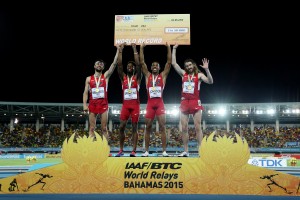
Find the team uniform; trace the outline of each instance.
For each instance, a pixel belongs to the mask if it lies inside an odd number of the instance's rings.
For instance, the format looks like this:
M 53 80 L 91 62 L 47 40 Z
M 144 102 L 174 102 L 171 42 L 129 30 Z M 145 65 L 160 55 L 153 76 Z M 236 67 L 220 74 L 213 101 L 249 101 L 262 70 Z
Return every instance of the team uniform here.
M 157 115 L 158 116 L 164 114 L 165 114 L 165 109 L 163 100 L 162 95 L 163 97 L 163 91 L 164 87 L 163 78 L 161 74 L 160 74 L 155 77 L 154 78 L 152 73 L 148 78 L 148 82 L 146 86 L 147 90 L 148 101 L 147 103 L 145 119 L 146 118 L 155 119 L 153 118 Z
M 121 111 L 120 118 L 123 121 L 127 121 L 131 115 L 132 124 L 133 123 L 137 123 L 139 119 L 140 111 L 139 89 L 139 85 L 136 76 L 132 76 L 131 79 L 126 75 L 124 75 L 122 84 L 122 88 L 123 92 L 122 93 L 123 99 L 123 103 Z
M 201 106 L 200 95 L 200 87 L 201 81 L 199 81 L 198 76 L 198 74 L 194 75 L 188 75 L 186 72 L 183 76 L 182 81 L 182 85 L 181 100 L 180 109 L 182 113 L 187 114 L 195 114 L 198 110 L 202 110 L 204 109 L 202 105 Z
M 102 74 L 101 77 L 98 78 L 93 75 L 90 78 L 89 89 L 89 112 L 97 114 L 101 114 L 108 110 L 107 85 L 106 80 L 104 74 Z

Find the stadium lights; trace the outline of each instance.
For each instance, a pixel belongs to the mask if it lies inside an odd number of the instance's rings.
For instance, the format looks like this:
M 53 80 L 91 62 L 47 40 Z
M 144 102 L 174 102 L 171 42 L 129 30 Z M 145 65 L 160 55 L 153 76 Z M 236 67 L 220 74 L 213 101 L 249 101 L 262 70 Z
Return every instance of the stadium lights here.
M 177 116 L 179 114 L 179 110 L 177 109 L 173 109 L 171 112 L 172 115 Z
M 208 110 L 208 113 L 211 114 L 217 114 L 217 111 L 215 110 Z
M 293 109 L 291 110 L 289 109 L 285 110 L 284 109 L 283 113 L 291 114 L 289 113 L 295 114 L 299 114 L 300 113 L 300 109 Z
M 273 109 L 269 109 L 266 111 L 268 112 L 266 113 L 271 115 L 275 114 L 275 110 Z
M 140 114 L 146 114 L 146 110 L 140 110 Z
M 242 110 L 242 114 L 249 114 L 249 111 L 247 110 Z
M 218 109 L 220 110 L 208 110 L 208 114 L 210 115 L 211 114 L 215 116 L 215 115 L 219 115 L 223 116 L 226 115 L 226 110 L 223 108 Z
M 218 112 L 219 115 L 224 116 L 225 116 L 226 112 L 227 111 L 223 108 L 220 108 Z
M 232 114 L 237 114 L 239 112 L 236 110 L 232 110 Z
M 112 110 L 112 114 L 120 114 L 120 110 L 118 110 L 114 109 L 116 110 Z
M 263 114 L 263 111 L 261 110 L 256 110 L 256 114 Z
M 293 108 L 292 113 L 299 114 L 300 112 L 300 110 L 298 109 L 294 109 Z

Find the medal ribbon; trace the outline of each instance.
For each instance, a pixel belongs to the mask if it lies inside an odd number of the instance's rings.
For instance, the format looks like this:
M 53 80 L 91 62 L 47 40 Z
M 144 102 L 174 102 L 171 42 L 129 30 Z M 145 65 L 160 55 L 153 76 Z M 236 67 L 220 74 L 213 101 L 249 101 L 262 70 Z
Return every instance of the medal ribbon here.
M 129 76 L 127 76 L 128 84 L 128 89 L 131 89 L 132 79 L 134 75 L 134 73 L 130 78 L 129 80 Z
M 96 88 L 98 89 L 100 84 L 100 75 L 97 81 L 97 77 L 94 75 L 95 80 L 96 84 Z
M 192 82 L 194 77 L 194 72 L 193 74 L 190 78 L 190 75 L 188 75 L 188 80 L 190 84 Z
M 158 74 L 154 79 L 154 75 L 152 73 L 152 77 L 153 87 L 155 87 L 155 84 L 158 77 Z

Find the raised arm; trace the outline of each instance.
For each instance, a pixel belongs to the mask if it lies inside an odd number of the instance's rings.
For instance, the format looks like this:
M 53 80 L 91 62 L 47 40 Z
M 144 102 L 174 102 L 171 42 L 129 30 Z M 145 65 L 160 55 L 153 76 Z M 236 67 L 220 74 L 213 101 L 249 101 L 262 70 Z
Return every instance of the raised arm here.
M 167 61 L 165 65 L 163 72 L 162 70 L 162 75 L 164 79 L 168 76 L 169 72 L 170 72 L 172 59 L 171 54 L 171 48 L 169 44 L 167 43 L 166 42 L 167 52 Z
M 83 109 L 84 113 L 87 113 L 88 111 L 88 107 L 87 103 L 88 97 L 89 87 L 90 77 L 91 76 L 87 77 L 85 81 L 85 85 L 83 95 Z
M 115 69 L 117 65 L 118 54 L 120 50 L 120 46 L 119 45 L 115 46 L 117 47 L 116 55 L 115 56 L 113 62 L 109 68 L 104 74 L 105 78 L 107 79 L 111 76 Z
M 176 60 L 176 51 L 178 47 L 178 46 L 177 42 L 173 47 L 172 56 L 172 65 L 177 73 L 182 77 L 184 75 L 185 71 L 182 69 L 181 68 L 178 64 Z
M 124 75 L 122 60 L 122 55 L 123 49 L 125 44 L 121 44 L 121 46 L 120 46 L 117 60 L 117 64 L 118 68 L 117 69 L 119 77 L 121 81 L 122 82 L 123 82 L 123 78 L 125 74 Z
M 206 74 L 206 77 L 203 73 L 199 73 L 199 78 L 205 82 L 205 83 L 209 84 L 213 84 L 213 80 L 212 76 L 208 67 L 209 65 L 209 60 L 207 58 L 203 58 L 202 61 L 203 65 L 199 65 L 205 70 Z
M 132 49 L 133 49 L 134 57 L 134 63 L 135 61 L 136 65 L 139 65 L 140 64 L 138 50 L 137 52 L 136 45 L 135 43 L 131 43 Z
M 139 56 L 138 52 L 136 48 L 136 44 L 135 43 L 131 43 L 131 45 L 133 49 L 134 56 L 134 60 L 136 64 L 136 74 L 138 82 L 140 83 L 140 82 L 142 78 L 141 66 L 140 63 Z
M 142 43 L 140 47 L 140 61 L 141 69 L 146 78 L 150 76 L 150 72 L 148 71 L 147 66 L 145 62 L 144 55 L 144 47 L 146 46 L 145 43 Z

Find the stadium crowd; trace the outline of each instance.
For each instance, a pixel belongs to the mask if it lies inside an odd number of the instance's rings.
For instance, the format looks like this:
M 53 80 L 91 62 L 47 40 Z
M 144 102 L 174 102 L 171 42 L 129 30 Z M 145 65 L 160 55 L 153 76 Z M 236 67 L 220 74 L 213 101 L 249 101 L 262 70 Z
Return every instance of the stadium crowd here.
M 34 124 L 28 124 L 24 125 L 20 124 L 16 124 L 12 132 L 9 124 L 0 124 L 0 147 L 18 147 L 22 148 L 29 147 L 61 147 L 65 139 L 69 138 L 74 133 L 78 136 L 82 137 L 84 136 L 88 137 L 88 130 L 86 130 L 84 125 L 74 125 L 66 126 L 62 133 L 60 125 L 44 125 L 37 132 Z M 254 131 L 251 132 L 250 127 L 238 127 L 227 132 L 225 128 L 218 128 L 215 126 L 209 126 L 203 131 L 204 136 L 208 136 L 215 131 L 215 136 L 222 136 L 233 137 L 237 134 L 247 141 L 249 147 L 255 148 L 268 147 L 278 148 L 289 147 L 286 142 L 296 142 L 300 143 L 300 126 L 287 127 L 287 126 L 280 127 L 279 132 L 276 132 L 274 126 L 264 126 L 254 127 Z M 167 135 L 168 147 L 182 147 L 182 143 L 181 134 L 178 126 L 167 126 Z M 109 142 L 110 147 L 119 147 L 119 129 L 117 125 L 109 133 Z M 154 129 L 151 135 L 150 146 L 153 147 L 161 147 L 161 140 L 158 131 L 157 133 Z M 195 130 L 192 126 L 189 129 L 189 146 L 196 147 L 197 145 Z M 144 148 L 144 136 L 145 128 L 141 126 L 138 131 L 139 135 L 138 148 Z M 126 127 L 125 134 L 125 147 L 128 147 L 132 146 L 131 141 L 131 129 Z M 96 131 L 101 135 L 100 127 L 97 127 Z

